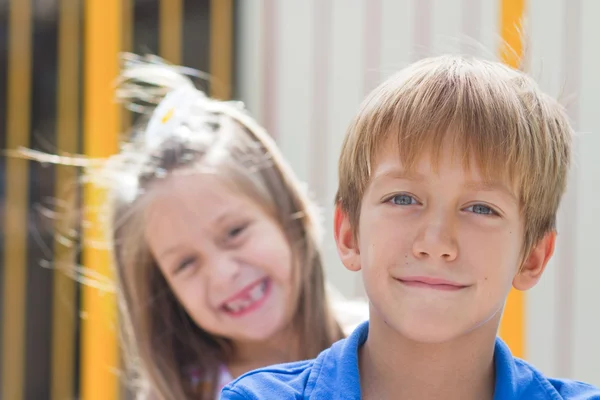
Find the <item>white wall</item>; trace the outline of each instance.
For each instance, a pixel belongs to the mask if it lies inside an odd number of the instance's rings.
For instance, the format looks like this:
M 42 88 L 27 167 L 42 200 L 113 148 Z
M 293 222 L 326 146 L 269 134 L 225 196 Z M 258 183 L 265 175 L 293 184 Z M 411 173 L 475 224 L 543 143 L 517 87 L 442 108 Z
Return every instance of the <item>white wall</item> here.
M 238 69 L 238 96 L 274 136 L 298 175 L 309 184 L 325 211 L 326 239 L 324 246 L 329 279 L 348 296 L 362 293 L 359 276 L 347 272 L 340 264 L 332 240 L 332 201 L 337 185 L 337 159 L 345 129 L 362 98 L 379 82 L 408 63 L 426 55 L 460 51 L 483 54 L 496 54 L 499 41 L 500 0 L 244 0 L 239 2 Z M 575 166 L 561 210 L 557 253 L 541 283 L 526 295 L 526 357 L 546 373 L 580 379 L 600 386 L 600 266 L 597 260 L 597 230 L 600 225 L 600 135 L 600 101 L 600 47 L 594 42 L 600 35 L 600 0 L 528 0 L 526 13 L 531 71 L 546 91 L 563 99 L 578 130 Z

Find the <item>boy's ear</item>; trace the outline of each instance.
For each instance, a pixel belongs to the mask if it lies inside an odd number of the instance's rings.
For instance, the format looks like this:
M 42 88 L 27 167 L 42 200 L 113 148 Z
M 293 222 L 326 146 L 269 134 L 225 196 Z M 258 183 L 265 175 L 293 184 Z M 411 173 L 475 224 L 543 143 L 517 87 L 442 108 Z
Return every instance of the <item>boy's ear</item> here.
M 547 234 L 532 248 L 516 276 L 513 278 L 513 286 L 515 289 L 523 291 L 528 290 L 535 286 L 540 279 L 548 263 L 554 252 L 556 239 L 556 231 L 552 231 Z
M 360 260 L 360 253 L 348 215 L 342 210 L 339 204 L 336 204 L 334 215 L 334 236 L 338 253 L 342 262 L 346 268 L 352 271 L 358 271 L 361 269 Z

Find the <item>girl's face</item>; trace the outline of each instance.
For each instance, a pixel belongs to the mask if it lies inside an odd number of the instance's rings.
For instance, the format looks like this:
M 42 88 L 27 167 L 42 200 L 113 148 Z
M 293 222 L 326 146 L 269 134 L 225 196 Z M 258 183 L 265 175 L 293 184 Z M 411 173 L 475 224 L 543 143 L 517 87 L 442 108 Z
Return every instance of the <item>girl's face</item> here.
M 239 342 L 260 341 L 268 339 L 289 325 L 293 314 L 294 294 L 292 281 L 293 257 L 289 242 L 277 221 L 251 199 L 240 192 L 233 190 L 214 176 L 197 174 L 173 174 L 150 190 L 151 198 L 147 208 L 145 234 L 150 249 L 171 289 L 181 304 L 197 325 L 209 333 Z

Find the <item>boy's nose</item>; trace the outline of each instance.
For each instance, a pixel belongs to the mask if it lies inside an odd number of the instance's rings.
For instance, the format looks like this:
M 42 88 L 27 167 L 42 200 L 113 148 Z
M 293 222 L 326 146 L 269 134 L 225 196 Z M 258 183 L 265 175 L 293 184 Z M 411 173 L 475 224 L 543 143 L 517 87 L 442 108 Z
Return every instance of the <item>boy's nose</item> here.
M 428 222 L 419 233 L 414 242 L 413 247 L 413 253 L 416 258 L 426 258 L 430 257 L 434 259 L 438 258 L 447 261 L 453 261 L 458 256 L 458 245 L 453 230 L 451 221 L 438 220 Z

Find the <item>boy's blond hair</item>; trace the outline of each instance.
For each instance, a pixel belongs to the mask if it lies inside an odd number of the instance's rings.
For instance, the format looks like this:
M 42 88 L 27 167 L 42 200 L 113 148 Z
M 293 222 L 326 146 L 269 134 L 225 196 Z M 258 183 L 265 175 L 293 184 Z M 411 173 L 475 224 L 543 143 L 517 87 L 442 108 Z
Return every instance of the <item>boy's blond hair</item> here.
M 387 80 L 367 97 L 348 129 L 339 160 L 339 186 L 335 201 L 349 217 L 355 233 L 358 234 L 358 224 L 362 198 L 369 183 L 371 170 L 382 146 L 395 136 L 403 166 L 410 170 L 423 155 L 430 154 L 436 169 L 442 145 L 452 144 L 453 151 L 460 150 L 466 170 L 474 163 L 486 180 L 499 179 L 509 183 L 519 201 L 524 223 L 524 242 L 522 250 L 524 256 L 546 234 L 555 229 L 557 209 L 565 189 L 571 154 L 572 129 L 564 109 L 553 99 L 540 91 L 536 83 L 525 74 L 500 63 L 461 56 L 446 55 L 418 61 Z

